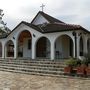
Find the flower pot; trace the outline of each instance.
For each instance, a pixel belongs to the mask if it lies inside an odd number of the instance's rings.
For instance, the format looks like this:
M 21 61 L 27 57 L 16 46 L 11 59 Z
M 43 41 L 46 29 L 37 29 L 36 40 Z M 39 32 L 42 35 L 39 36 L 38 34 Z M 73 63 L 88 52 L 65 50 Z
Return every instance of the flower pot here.
M 86 70 L 86 75 L 89 76 L 90 76 L 90 67 L 87 67 Z
M 64 68 L 64 74 L 70 75 L 72 71 L 72 67 L 70 66 L 68 66 Z
M 86 70 L 87 66 L 83 65 L 77 67 L 77 71 L 76 72 L 78 76 L 85 76 L 86 74 Z

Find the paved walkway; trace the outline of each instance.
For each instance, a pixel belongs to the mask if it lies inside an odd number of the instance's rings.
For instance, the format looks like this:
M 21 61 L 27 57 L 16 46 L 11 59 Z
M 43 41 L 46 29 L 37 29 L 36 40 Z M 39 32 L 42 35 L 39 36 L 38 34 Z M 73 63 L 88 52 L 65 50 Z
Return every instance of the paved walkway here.
M 40 76 L 30 75 L 15 73 L 4 72 L 0 71 L 0 90 L 90 90 L 90 79 L 79 79 L 70 77 L 66 78 L 49 77 L 45 76 Z

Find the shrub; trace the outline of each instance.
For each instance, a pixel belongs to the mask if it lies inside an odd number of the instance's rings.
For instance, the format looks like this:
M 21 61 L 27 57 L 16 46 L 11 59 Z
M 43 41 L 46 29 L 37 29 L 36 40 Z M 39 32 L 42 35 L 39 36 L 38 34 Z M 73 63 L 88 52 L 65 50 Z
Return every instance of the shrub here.
M 87 66 L 88 66 L 88 62 L 89 64 L 88 60 L 84 59 L 86 60 L 81 61 L 81 64 L 83 64 Z
M 84 53 L 84 60 L 81 61 L 81 64 L 83 64 L 87 66 L 88 66 L 88 65 L 90 62 L 90 53 Z
M 65 62 L 66 64 L 66 65 L 74 67 L 77 66 L 77 60 L 72 58 L 71 58 Z
M 84 53 L 85 60 L 83 60 L 84 62 L 89 64 L 90 62 L 90 53 Z
M 81 65 L 81 60 L 78 59 L 77 61 L 77 65 Z

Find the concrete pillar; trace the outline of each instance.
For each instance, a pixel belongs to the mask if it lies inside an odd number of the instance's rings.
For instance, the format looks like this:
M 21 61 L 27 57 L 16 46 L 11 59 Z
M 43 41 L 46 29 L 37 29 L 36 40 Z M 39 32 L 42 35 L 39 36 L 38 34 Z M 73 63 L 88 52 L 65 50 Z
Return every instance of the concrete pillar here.
M 3 57 L 7 58 L 7 47 L 5 43 L 4 50 L 5 56 Z
M 88 48 L 88 52 L 90 55 L 90 37 L 88 40 L 89 44 Z
M 14 42 L 14 58 L 17 58 L 18 53 L 17 49 L 18 47 L 17 46 L 17 42 L 18 41 Z
M 83 46 L 84 50 L 84 53 L 87 53 L 87 37 L 84 37 L 83 43 L 84 47 Z
M 80 43 L 79 45 L 80 41 L 80 36 L 77 35 L 77 58 L 79 58 L 80 48 Z
M 6 43 L 2 42 L 2 58 L 5 58 L 5 44 Z
M 73 41 L 73 56 L 75 59 L 75 38 Z
M 51 60 L 54 60 L 55 58 L 55 44 L 53 40 L 51 43 Z
M 32 39 L 32 59 L 35 59 L 36 57 L 36 46 L 35 43 L 36 45 L 36 40 Z
M 78 33 L 76 32 L 71 33 L 73 34 L 74 38 L 73 42 L 74 40 L 74 57 L 77 58 L 78 58 L 78 49 L 79 51 L 78 46 L 79 48 L 78 43 L 79 45 L 78 40 Z

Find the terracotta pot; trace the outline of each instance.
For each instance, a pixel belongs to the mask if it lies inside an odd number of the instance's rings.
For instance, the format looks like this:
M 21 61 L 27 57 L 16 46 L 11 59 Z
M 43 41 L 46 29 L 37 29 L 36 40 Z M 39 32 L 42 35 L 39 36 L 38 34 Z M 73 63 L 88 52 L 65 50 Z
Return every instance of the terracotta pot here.
M 86 70 L 87 66 L 83 65 L 77 67 L 77 72 L 76 70 L 77 75 L 84 76 L 86 75 Z
M 90 67 L 87 67 L 86 70 L 86 75 L 89 76 L 90 76 Z
M 72 67 L 70 66 L 68 66 L 64 68 L 64 73 L 67 74 L 71 74 L 72 70 Z

